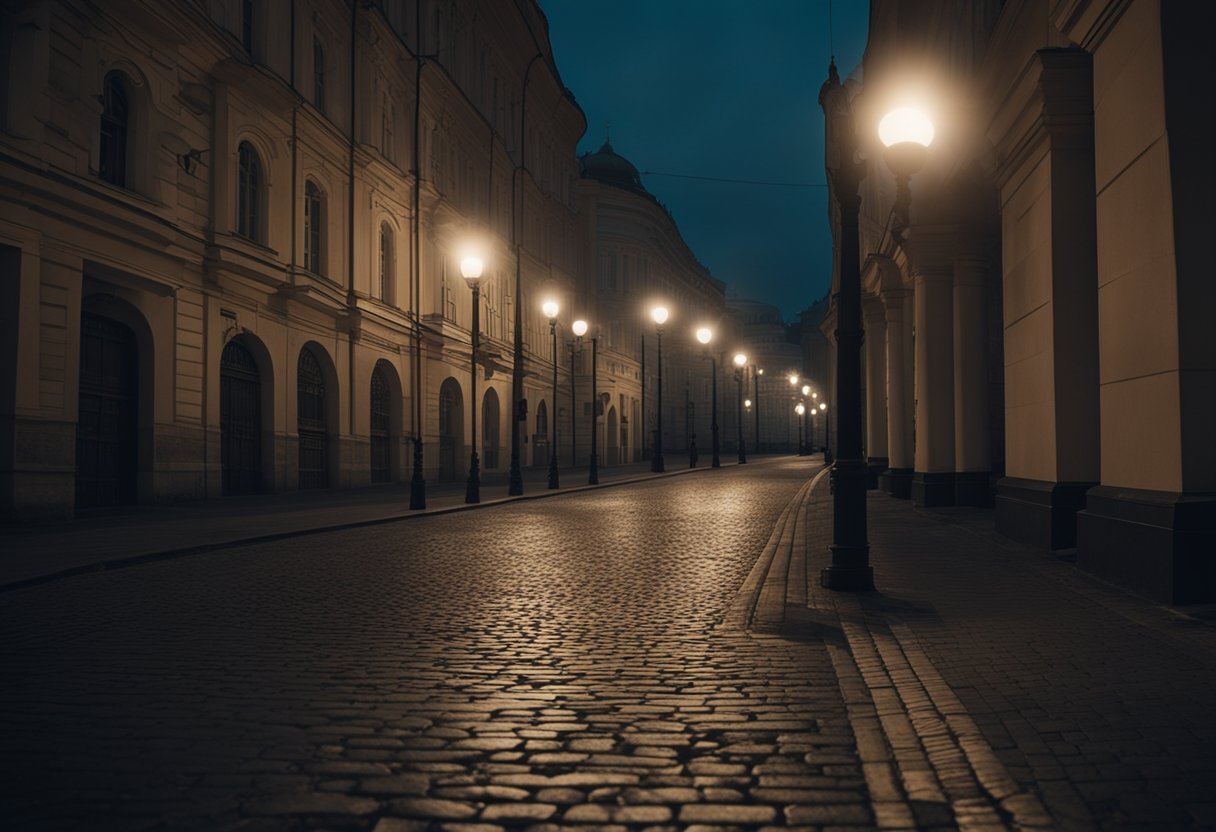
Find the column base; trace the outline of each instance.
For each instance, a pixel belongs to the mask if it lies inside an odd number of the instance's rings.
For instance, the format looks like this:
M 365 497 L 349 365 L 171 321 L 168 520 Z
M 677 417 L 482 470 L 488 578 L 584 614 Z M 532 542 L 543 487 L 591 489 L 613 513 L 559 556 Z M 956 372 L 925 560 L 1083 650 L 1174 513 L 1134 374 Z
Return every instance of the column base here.
M 872 567 L 868 565 L 857 567 L 835 566 L 831 565 L 822 569 L 820 584 L 825 588 L 837 591 L 870 591 L 874 589 L 873 572 Z
M 1009 477 L 998 480 L 995 501 L 995 527 L 998 532 L 1015 540 L 1051 550 L 1076 547 L 1076 513 L 1086 507 L 1086 491 L 1097 484 L 1092 482 L 1051 482 Z
M 867 490 L 873 490 L 878 488 L 878 479 L 881 473 L 887 469 L 889 460 L 885 457 L 868 457 L 866 464 L 866 486 Z
M 1076 514 L 1077 565 L 1105 579 L 1158 601 L 1170 604 L 1190 604 L 1216 601 L 1216 493 L 1192 494 L 1097 486 L 1087 492 L 1084 508 Z
M 960 506 L 971 506 L 984 507 L 992 505 L 992 492 L 989 472 L 955 472 L 955 487 L 954 504 Z
M 913 473 L 911 485 L 911 499 L 914 504 L 929 507 L 954 505 L 955 495 L 955 474 L 951 472 L 918 472 Z
M 894 468 L 882 472 L 879 476 L 879 488 L 894 497 L 900 499 L 910 499 L 912 478 L 914 473 L 912 469 Z

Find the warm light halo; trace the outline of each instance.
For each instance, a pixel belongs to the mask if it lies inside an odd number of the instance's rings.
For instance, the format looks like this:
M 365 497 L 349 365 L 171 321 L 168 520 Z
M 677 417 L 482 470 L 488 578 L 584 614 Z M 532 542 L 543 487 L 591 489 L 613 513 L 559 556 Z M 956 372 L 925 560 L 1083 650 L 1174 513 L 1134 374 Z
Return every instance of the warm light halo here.
M 470 255 L 461 259 L 460 264 L 461 275 L 467 280 L 476 280 L 480 278 L 483 272 L 484 264 L 483 260 L 479 257 L 474 255 Z
M 764 373 L 764 369 L 762 368 L 757 368 L 757 370 L 756 371 L 758 375 L 763 375 Z
M 752 406 L 752 402 L 750 398 L 749 399 L 745 399 L 744 404 L 746 408 L 750 408 Z
M 699 342 L 704 345 L 709 344 L 713 337 L 713 331 L 707 327 L 701 327 L 696 332 L 696 337 Z
M 651 309 L 651 316 L 653 321 L 658 325 L 663 325 L 667 320 L 669 316 L 669 310 L 663 306 L 656 306 Z
M 823 412 L 827 410 L 827 406 L 826 402 L 820 402 L 819 407 L 820 411 Z
M 815 392 L 811 394 L 814 399 L 818 399 L 818 394 L 819 393 Z
M 796 405 L 795 410 L 798 415 L 804 415 L 806 409 L 803 403 L 800 402 Z
M 584 320 L 580 319 L 573 322 L 571 328 L 574 335 L 581 338 L 585 335 L 588 330 L 588 323 Z
M 743 353 L 739 353 L 735 354 L 733 360 L 736 366 L 743 367 L 747 362 L 747 356 Z
M 802 385 L 801 391 L 804 396 L 810 395 L 811 389 L 809 385 Z
M 925 113 L 913 107 L 899 107 L 889 112 L 879 123 L 878 131 L 881 142 L 887 147 L 904 142 L 912 142 L 927 147 L 932 143 L 935 133 L 933 124 Z
M 553 319 L 558 315 L 559 309 L 558 303 L 554 300 L 545 300 L 542 305 L 542 313 L 548 318 Z
M 796 373 L 791 373 L 788 378 L 791 386 L 796 386 L 798 382 L 799 378 Z

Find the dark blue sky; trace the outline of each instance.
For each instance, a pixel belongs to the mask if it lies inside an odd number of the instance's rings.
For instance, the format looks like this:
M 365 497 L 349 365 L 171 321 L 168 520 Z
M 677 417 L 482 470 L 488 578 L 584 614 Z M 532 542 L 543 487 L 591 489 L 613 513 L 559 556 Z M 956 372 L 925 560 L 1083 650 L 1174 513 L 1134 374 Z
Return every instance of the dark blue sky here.
M 588 128 L 578 153 L 599 149 L 609 122 L 614 150 L 643 171 L 791 183 L 823 183 L 823 118 L 817 102 L 818 90 L 826 77 L 829 54 L 828 0 L 612 0 L 539 0 L 548 19 L 558 69 L 587 116 Z M 711 182 L 644 174 L 643 185 L 669 208 L 692 251 L 734 294 L 775 304 L 789 320 L 826 292 L 830 283 L 831 246 L 824 187 L 781 187 Z M 833 4 L 835 55 L 843 77 L 859 63 L 864 46 L 869 4 L 863 0 L 838 0 Z

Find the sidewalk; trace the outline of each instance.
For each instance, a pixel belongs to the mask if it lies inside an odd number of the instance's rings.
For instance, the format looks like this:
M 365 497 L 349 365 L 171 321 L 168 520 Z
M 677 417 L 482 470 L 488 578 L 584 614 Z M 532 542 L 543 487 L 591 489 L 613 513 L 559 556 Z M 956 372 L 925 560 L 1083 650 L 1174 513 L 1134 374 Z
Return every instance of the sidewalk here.
M 524 495 L 509 497 L 507 472 L 482 474 L 479 504 L 465 504 L 466 480 L 442 482 L 429 479 L 426 484 L 426 510 L 409 510 L 410 482 L 361 487 L 222 498 L 186 503 L 119 507 L 62 524 L 0 526 L 0 591 L 62 578 L 78 573 L 120 567 L 151 560 L 210 550 L 242 542 L 263 541 L 465 510 L 530 499 L 708 470 L 708 455 L 696 469 L 687 468 L 687 459 L 668 456 L 665 474 L 652 474 L 649 461 L 599 468 L 599 485 L 587 485 L 588 467 L 559 469 L 559 490 L 548 489 L 548 469 L 528 468 L 523 471 Z M 723 467 L 736 464 L 723 456 Z
M 999 828 L 1216 827 L 1216 698 L 1216 627 L 1132 595 L 1081 572 L 1061 557 L 1007 540 L 993 532 L 991 510 L 961 508 L 926 510 L 875 492 L 868 499 L 870 545 L 877 592 L 835 593 L 819 587 L 819 571 L 829 563 L 832 505 L 826 476 L 820 476 L 792 503 L 731 612 L 735 622 L 789 638 L 824 640 L 831 652 L 878 824 L 883 828 L 970 827 Z

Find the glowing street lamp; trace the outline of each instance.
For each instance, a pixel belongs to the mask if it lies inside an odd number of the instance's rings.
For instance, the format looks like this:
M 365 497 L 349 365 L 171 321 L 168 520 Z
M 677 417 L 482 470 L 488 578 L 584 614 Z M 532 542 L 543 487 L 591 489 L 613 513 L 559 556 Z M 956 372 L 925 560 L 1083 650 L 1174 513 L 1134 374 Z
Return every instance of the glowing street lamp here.
M 819 402 L 819 410 L 822 415 L 825 429 L 825 446 L 824 450 L 825 464 L 833 461 L 831 446 L 830 421 L 826 412 L 828 408 L 826 402 Z
M 879 137 L 885 147 L 884 160 L 896 179 L 896 197 L 893 210 L 899 232 L 909 224 L 910 192 L 910 177 L 921 169 L 927 159 L 929 146 L 932 142 L 935 132 L 931 120 L 920 110 L 910 107 L 900 107 L 889 112 L 881 121 L 878 128 Z
M 669 317 L 669 310 L 663 306 L 656 306 L 651 309 L 650 315 L 655 324 L 658 347 L 657 348 L 657 361 L 658 365 L 657 378 L 657 412 L 656 423 L 655 452 L 652 458 L 652 472 L 661 473 L 665 471 L 662 443 L 663 434 L 662 425 L 663 406 L 662 401 L 663 392 L 662 371 L 662 327 Z
M 799 418 L 798 424 L 799 428 L 798 451 L 798 456 L 805 456 L 804 438 L 805 432 L 805 418 L 806 408 L 803 402 L 799 401 L 795 407 L 795 412 Z
M 744 369 L 748 363 L 746 354 L 739 352 L 732 358 L 736 368 L 734 373 L 737 384 L 738 416 L 737 422 L 738 430 L 737 446 L 738 450 L 738 463 L 743 465 L 747 462 L 745 450 L 743 427 L 744 404 L 743 399 L 743 379 Z
M 542 312 L 549 320 L 552 343 L 552 364 L 553 374 L 552 393 L 553 415 L 551 422 L 551 435 L 549 459 L 548 488 L 556 490 L 559 486 L 556 433 L 557 425 L 557 388 L 558 384 L 557 367 L 557 353 L 556 320 L 559 310 L 559 305 L 555 300 L 549 299 L 542 304 Z
M 713 338 L 713 331 L 707 327 L 700 327 L 696 333 L 696 339 L 704 346 L 704 355 L 710 359 L 711 363 L 712 384 L 711 411 L 712 455 L 711 467 L 716 468 L 720 467 L 719 425 L 717 419 L 717 371 L 716 356 L 709 350 L 709 345 Z
M 471 360 L 471 447 L 469 472 L 466 487 L 465 503 L 480 503 L 479 488 L 480 484 L 478 455 L 477 450 L 477 412 L 478 408 L 477 387 L 477 358 L 479 347 L 479 334 L 480 280 L 484 266 L 483 259 L 474 255 L 468 255 L 460 261 L 461 274 L 472 291 Z
M 576 400 L 576 358 L 582 351 L 583 336 L 587 333 L 588 323 L 582 319 L 574 321 L 571 325 L 571 330 L 576 339 L 567 345 L 570 356 L 571 408 L 571 443 L 572 447 L 571 460 L 571 465 L 576 467 L 577 447 Z

